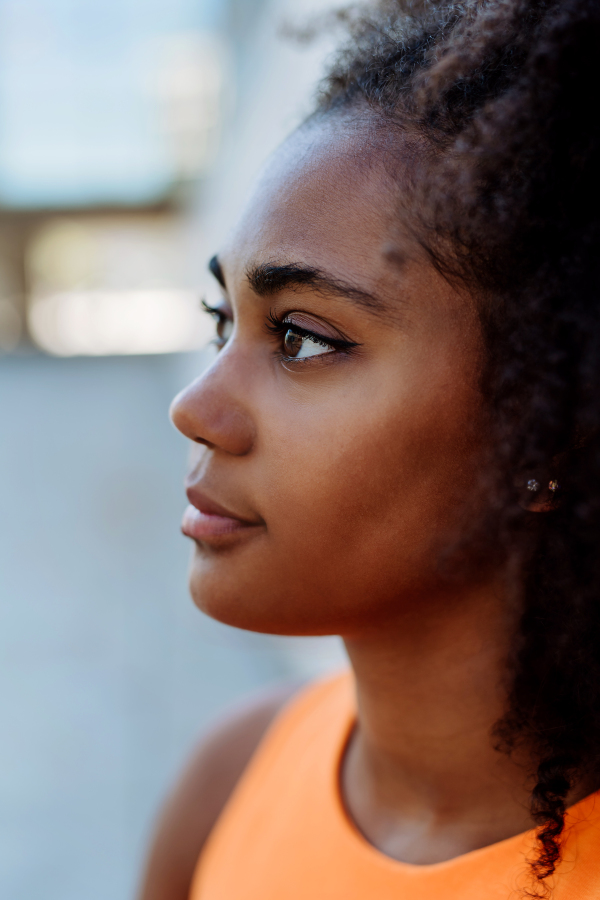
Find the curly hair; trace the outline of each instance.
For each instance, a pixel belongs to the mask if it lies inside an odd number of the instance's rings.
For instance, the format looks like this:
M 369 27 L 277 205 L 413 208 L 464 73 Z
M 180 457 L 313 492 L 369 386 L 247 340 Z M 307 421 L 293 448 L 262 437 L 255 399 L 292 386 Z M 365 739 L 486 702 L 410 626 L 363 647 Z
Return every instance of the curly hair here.
M 487 514 L 478 527 L 483 547 L 502 546 L 508 568 L 516 573 L 522 613 L 509 664 L 509 707 L 494 732 L 498 747 L 509 752 L 523 744 L 533 752 L 537 767 L 530 808 L 538 827 L 538 852 L 531 864 L 535 878 L 528 896 L 544 896 L 560 858 L 566 799 L 574 786 L 597 787 L 600 782 L 600 242 L 600 119 L 593 105 L 600 92 L 600 4 L 593 0 L 470 0 L 453 4 L 425 0 L 384 0 L 365 10 L 345 12 L 351 33 L 323 85 L 316 116 L 364 107 L 383 124 L 409 131 L 431 149 L 429 162 L 413 192 L 411 207 L 413 232 L 435 265 L 481 297 L 481 315 L 488 353 L 482 385 L 488 400 L 493 438 L 493 461 L 486 476 Z M 532 479 L 542 485 L 558 481 L 557 499 L 544 514 L 528 511 L 523 488 Z

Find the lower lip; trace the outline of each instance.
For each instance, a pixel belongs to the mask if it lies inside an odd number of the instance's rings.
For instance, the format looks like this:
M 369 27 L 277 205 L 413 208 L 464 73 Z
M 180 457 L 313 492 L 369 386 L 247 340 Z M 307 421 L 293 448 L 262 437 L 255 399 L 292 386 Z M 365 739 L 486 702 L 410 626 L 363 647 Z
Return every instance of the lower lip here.
M 181 529 L 184 535 L 198 541 L 204 541 L 209 542 L 216 539 L 244 534 L 258 527 L 231 517 L 204 513 L 190 505 L 185 509 Z

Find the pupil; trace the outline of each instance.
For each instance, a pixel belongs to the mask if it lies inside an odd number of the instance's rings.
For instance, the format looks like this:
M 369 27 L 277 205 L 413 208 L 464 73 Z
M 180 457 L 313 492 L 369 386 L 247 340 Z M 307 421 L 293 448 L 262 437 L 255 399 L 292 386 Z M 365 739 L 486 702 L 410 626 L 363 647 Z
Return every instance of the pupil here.
M 303 338 L 290 329 L 287 332 L 284 339 L 284 346 L 287 354 L 292 357 L 296 356 L 300 350 L 303 342 Z

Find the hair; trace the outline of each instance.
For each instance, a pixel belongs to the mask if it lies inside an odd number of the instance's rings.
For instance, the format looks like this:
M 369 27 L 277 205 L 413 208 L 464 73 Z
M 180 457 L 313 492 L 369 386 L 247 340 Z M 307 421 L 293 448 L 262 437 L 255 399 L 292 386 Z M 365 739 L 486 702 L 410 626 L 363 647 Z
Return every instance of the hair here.
M 498 747 L 509 752 L 522 745 L 532 751 L 537 767 L 530 808 L 537 826 L 538 852 L 531 864 L 535 878 L 527 895 L 544 896 L 560 858 L 567 796 L 574 787 L 600 784 L 600 203 L 600 119 L 594 106 L 600 91 L 600 4 L 595 0 L 467 0 L 458 4 L 427 0 L 385 0 L 366 9 L 344 13 L 351 33 L 323 84 L 316 115 L 361 111 L 378 119 L 382 127 L 409 132 L 430 149 L 410 202 L 412 230 L 433 263 L 449 277 L 458 279 L 479 297 L 488 358 L 482 383 L 488 402 L 493 453 L 486 477 L 486 509 L 470 539 L 484 547 L 501 547 L 507 568 L 516 573 L 522 613 L 509 664 L 508 711 L 494 729 Z M 526 482 L 533 477 L 543 485 L 559 480 L 558 500 L 544 513 L 528 511 Z

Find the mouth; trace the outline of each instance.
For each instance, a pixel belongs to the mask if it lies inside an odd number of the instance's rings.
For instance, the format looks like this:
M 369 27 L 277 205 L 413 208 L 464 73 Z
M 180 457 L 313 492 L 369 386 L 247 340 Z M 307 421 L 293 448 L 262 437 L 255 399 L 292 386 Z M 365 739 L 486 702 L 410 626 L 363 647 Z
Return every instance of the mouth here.
M 196 489 L 190 488 L 186 491 L 190 504 L 184 512 L 181 528 L 182 534 L 198 542 L 217 545 L 226 545 L 251 535 L 264 527 L 264 522 L 246 519 L 227 509 L 204 495 Z

